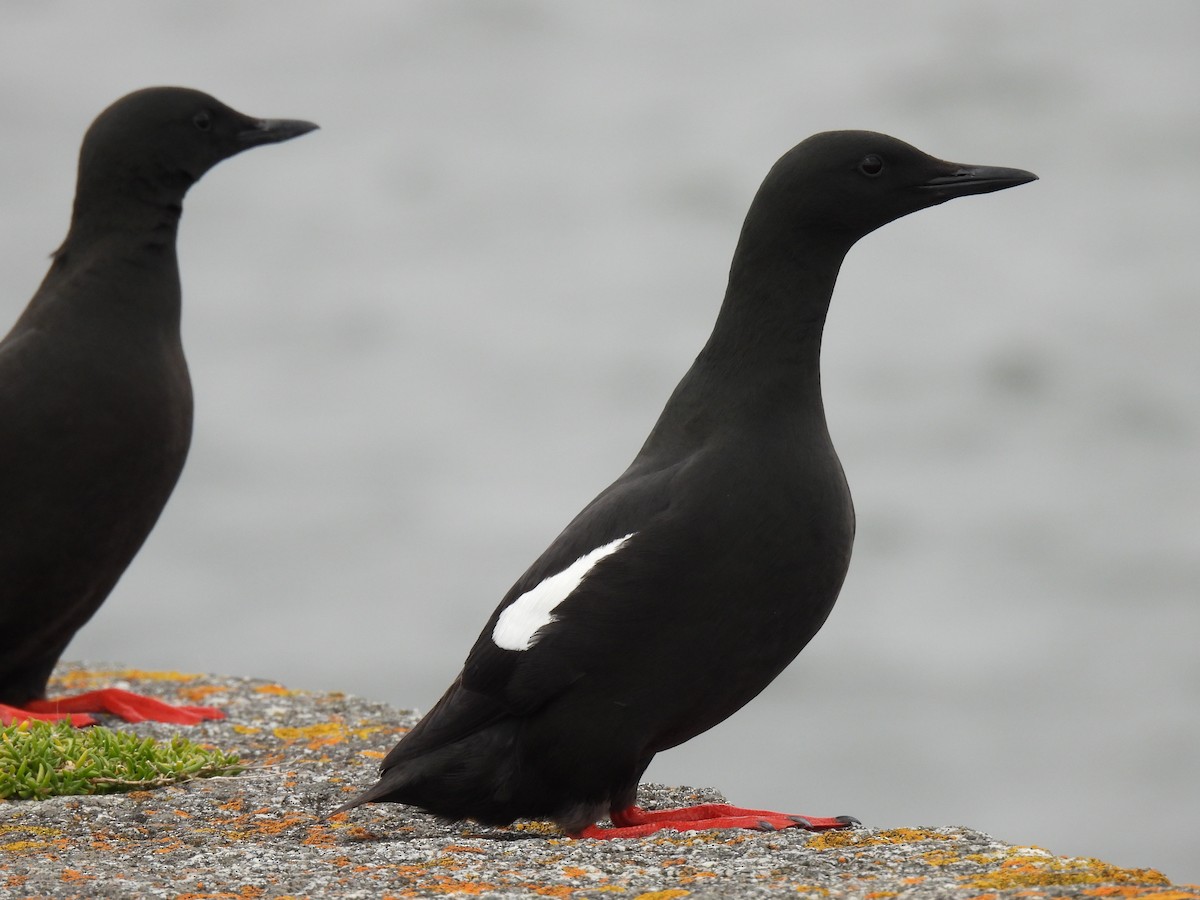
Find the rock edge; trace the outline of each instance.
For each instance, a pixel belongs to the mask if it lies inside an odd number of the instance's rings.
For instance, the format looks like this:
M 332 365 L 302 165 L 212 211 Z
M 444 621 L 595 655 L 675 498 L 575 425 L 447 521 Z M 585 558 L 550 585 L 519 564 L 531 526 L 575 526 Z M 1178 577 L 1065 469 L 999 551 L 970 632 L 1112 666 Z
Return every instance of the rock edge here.
M 294 691 L 273 682 L 234 677 L 139 671 L 116 665 L 65 664 L 56 671 L 53 693 L 117 685 L 175 702 L 221 706 L 229 717 L 182 730 L 190 739 L 238 752 L 251 767 L 241 776 L 201 780 L 165 789 L 124 794 L 0 802 L 0 897 L 273 898 L 483 897 L 630 898 L 634 900 L 785 897 L 837 898 L 1152 897 L 1161 900 L 1200 900 L 1200 886 L 1173 885 L 1155 870 L 1121 868 L 1093 859 L 1058 857 L 1037 847 L 1013 845 L 962 827 L 871 829 L 813 835 L 797 830 L 772 833 L 743 832 L 661 833 L 642 840 L 573 841 L 541 823 L 524 823 L 510 829 L 443 823 L 410 808 L 388 805 L 366 807 L 328 821 L 321 817 L 373 780 L 375 766 L 397 738 L 415 722 L 416 714 L 343 694 Z M 644 785 L 640 799 L 648 807 L 724 799 L 714 790 Z M 177 725 L 112 725 L 162 739 L 180 731 Z

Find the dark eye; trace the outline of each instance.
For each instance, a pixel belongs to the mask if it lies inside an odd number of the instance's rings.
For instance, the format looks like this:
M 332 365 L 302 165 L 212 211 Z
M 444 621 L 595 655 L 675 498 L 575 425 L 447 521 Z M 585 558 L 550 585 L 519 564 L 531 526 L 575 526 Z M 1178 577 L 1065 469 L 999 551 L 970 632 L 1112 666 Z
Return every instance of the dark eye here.
M 193 122 L 196 128 L 202 131 L 206 132 L 210 130 L 212 125 L 212 120 L 209 112 L 202 110 L 193 117 Z
M 869 177 L 875 177 L 882 173 L 884 166 L 883 160 L 878 156 L 874 154 L 869 154 L 859 163 L 858 170 Z

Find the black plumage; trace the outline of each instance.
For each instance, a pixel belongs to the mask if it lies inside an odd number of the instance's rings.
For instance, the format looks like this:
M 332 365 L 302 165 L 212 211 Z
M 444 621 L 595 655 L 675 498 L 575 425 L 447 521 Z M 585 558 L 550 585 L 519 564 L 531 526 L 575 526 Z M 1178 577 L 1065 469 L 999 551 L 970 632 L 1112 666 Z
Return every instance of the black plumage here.
M 125 96 L 103 111 L 88 129 L 81 148 L 73 213 L 69 231 L 40 287 L 0 346 L 0 669 L 0 703 L 50 713 L 43 699 L 51 670 L 72 637 L 104 601 L 154 526 L 182 470 L 191 439 L 193 398 L 180 338 L 181 287 L 175 247 L 184 194 L 213 165 L 248 148 L 293 138 L 317 127 L 299 120 L 262 120 L 243 115 L 202 92 L 180 88 L 148 88 Z M 79 703 L 54 705 L 60 711 L 81 711 Z M 0 716 L 16 718 L 22 710 L 0 709 Z
M 341 809 L 376 800 L 412 804 L 444 817 L 504 825 L 520 817 L 554 819 L 572 834 L 645 833 L 666 823 L 682 828 L 720 825 L 837 827 L 844 819 L 807 819 L 728 807 L 650 815 L 634 807 L 637 782 L 655 754 L 688 740 L 728 717 L 762 691 L 803 648 L 826 620 L 847 572 L 856 522 L 847 483 L 826 426 L 819 371 L 822 330 L 842 259 L 859 238 L 898 217 L 961 196 L 998 190 L 1035 180 L 1028 171 L 948 164 L 884 134 L 850 131 L 818 134 L 792 149 L 771 169 L 750 207 L 732 262 L 727 292 L 711 337 L 676 389 L 632 465 L 579 514 L 510 590 L 485 627 L 449 691 L 384 760 L 380 781 Z M 588 827 L 606 815 L 626 829 L 600 830 Z

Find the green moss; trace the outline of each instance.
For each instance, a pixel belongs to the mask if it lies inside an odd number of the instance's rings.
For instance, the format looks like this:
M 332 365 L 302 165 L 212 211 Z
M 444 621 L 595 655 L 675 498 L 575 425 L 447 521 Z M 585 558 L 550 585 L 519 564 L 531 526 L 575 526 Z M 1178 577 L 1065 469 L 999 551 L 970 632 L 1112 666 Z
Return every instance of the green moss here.
M 57 795 L 113 793 L 164 786 L 196 778 L 236 774 L 244 769 L 236 755 L 203 748 L 182 737 L 174 737 L 167 743 L 97 726 L 77 730 L 65 723 L 29 722 L 0 727 L 0 799 L 41 799 Z

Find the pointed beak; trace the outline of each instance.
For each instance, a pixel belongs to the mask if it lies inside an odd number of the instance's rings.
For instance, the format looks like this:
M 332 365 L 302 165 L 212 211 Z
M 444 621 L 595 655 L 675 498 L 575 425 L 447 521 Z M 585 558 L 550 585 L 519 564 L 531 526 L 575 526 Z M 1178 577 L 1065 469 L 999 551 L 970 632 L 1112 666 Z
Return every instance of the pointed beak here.
M 238 141 L 246 148 L 272 143 L 282 142 L 318 129 L 318 125 L 309 121 L 285 119 L 254 119 L 252 127 L 237 133 Z
M 1037 176 L 1029 171 L 1013 168 L 965 165 L 946 162 L 944 173 L 931 178 L 919 186 L 919 191 L 932 193 L 940 201 L 962 196 L 994 192 L 1037 180 Z

